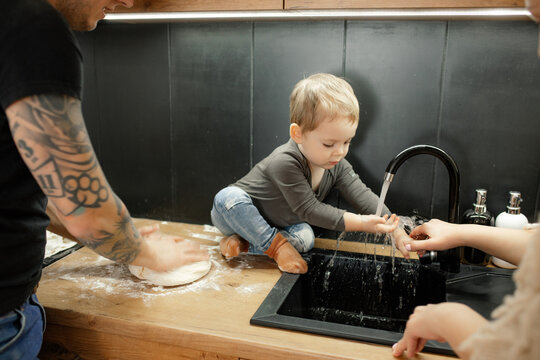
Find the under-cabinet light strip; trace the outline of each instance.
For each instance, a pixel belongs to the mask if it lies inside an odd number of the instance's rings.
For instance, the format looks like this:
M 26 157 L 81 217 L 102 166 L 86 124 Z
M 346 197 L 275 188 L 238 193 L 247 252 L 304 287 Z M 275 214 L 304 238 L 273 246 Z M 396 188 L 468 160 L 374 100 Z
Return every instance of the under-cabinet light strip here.
M 286 10 L 264 11 L 216 11 L 194 12 L 156 12 L 134 13 L 111 13 L 106 15 L 105 20 L 113 22 L 146 22 L 221 21 L 265 21 L 310 20 L 378 20 L 386 19 L 401 20 L 531 20 L 531 13 L 526 8 L 470 8 L 468 9 L 374 9 L 352 10 Z

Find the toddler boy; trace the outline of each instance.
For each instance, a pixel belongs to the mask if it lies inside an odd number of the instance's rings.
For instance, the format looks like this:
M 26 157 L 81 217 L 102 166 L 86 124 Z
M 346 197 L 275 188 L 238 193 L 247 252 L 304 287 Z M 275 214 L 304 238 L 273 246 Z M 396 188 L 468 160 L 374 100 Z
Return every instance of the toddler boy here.
M 342 231 L 390 232 L 395 230 L 399 219 L 393 214 L 388 220 L 389 209 L 384 208 L 385 217 L 361 214 L 374 214 L 379 198 L 361 180 L 345 157 L 357 129 L 359 118 L 359 105 L 352 88 L 346 81 L 331 74 L 314 74 L 296 84 L 290 97 L 290 140 L 277 148 L 267 157 L 258 163 L 249 173 L 232 185 L 221 190 L 215 197 L 211 216 L 213 224 L 227 237 L 221 240 L 220 247 L 222 254 L 227 258 L 237 256 L 242 252 L 263 253 L 274 259 L 282 271 L 293 273 L 306 273 L 307 265 L 299 253 L 310 250 L 314 245 L 314 234 L 310 224 L 328 229 Z M 322 202 L 334 186 L 345 199 L 360 214 L 354 214 Z

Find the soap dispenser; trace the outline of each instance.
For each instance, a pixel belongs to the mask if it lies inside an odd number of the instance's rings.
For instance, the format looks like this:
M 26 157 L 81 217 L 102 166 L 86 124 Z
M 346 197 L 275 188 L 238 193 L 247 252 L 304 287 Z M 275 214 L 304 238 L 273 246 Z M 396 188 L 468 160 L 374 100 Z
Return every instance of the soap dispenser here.
M 512 228 L 517 229 L 524 229 L 528 224 L 528 220 L 525 215 L 521 214 L 520 209 L 520 203 L 522 202 L 521 193 L 517 191 L 509 191 L 510 197 L 509 204 L 507 207 L 507 211 L 499 214 L 496 219 L 495 224 L 496 227 Z M 511 269 L 515 269 L 516 266 L 503 260 L 493 256 L 492 260 L 494 265 L 499 267 Z
M 476 189 L 476 199 L 472 209 L 467 210 L 464 214 L 462 220 L 462 224 L 475 224 L 489 226 L 494 226 L 494 219 L 490 212 L 488 211 L 486 206 L 487 194 L 487 190 L 483 189 Z M 470 247 L 463 247 L 461 254 L 462 254 L 461 259 L 463 263 L 475 265 L 488 265 L 490 256 L 483 251 Z

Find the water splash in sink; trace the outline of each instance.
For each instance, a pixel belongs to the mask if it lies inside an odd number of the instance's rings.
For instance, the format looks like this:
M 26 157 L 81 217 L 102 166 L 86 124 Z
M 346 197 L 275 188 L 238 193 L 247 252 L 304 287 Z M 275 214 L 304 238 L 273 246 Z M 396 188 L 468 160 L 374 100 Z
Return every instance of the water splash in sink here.
M 379 256 L 374 260 L 370 259 L 364 260 L 362 254 L 343 252 L 336 256 L 333 251 L 316 249 L 307 258 L 310 270 L 298 280 L 283 303 L 278 313 L 289 316 L 297 316 L 325 322 L 330 322 L 395 331 L 403 331 L 408 316 L 417 305 L 445 301 L 445 280 L 443 276 L 424 267 L 415 262 L 410 262 L 400 259 L 396 264 L 396 270 L 393 275 L 390 270 L 391 263 Z M 332 272 L 328 273 L 327 267 L 333 262 Z M 415 290 L 421 286 L 420 292 Z
M 346 235 L 346 231 L 343 231 L 338 237 L 336 241 L 336 248 L 332 257 L 328 265 L 327 271 L 325 272 L 325 276 L 323 284 L 323 291 L 327 291 L 328 289 L 329 280 L 336 255 L 339 250 L 340 243 L 342 242 Z

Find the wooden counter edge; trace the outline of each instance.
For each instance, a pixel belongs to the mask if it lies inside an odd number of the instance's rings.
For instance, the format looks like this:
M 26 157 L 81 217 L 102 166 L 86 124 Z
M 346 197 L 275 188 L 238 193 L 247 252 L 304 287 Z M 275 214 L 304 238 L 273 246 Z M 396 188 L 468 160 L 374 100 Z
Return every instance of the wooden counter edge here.
M 178 349 L 190 349 L 196 352 L 211 353 L 228 356 L 235 358 L 270 360 L 280 358 L 306 360 L 315 358 L 324 360 L 353 359 L 339 355 L 280 347 L 230 336 L 206 333 L 200 331 L 163 327 L 151 323 L 112 318 L 101 315 L 88 315 L 69 310 L 46 308 L 46 312 L 50 315 L 49 328 L 45 335 L 44 342 L 56 344 L 80 356 L 84 356 L 89 350 L 84 348 L 100 342 L 98 338 L 105 336 L 109 345 L 112 338 L 125 339 L 131 339 L 130 351 L 142 354 L 149 353 L 149 347 L 158 348 L 162 345 L 168 345 Z M 81 342 L 76 334 L 82 331 L 85 335 L 85 340 Z M 96 354 L 96 350 L 94 347 L 92 360 L 100 359 Z M 118 349 L 112 351 L 119 351 L 122 347 L 121 342 L 116 342 Z M 111 354 L 103 354 L 103 359 L 111 358 Z M 285 336 L 290 335 L 288 330 L 281 330 Z M 102 347 L 104 352 L 112 346 L 108 345 Z M 143 341 L 138 346 L 139 340 Z

